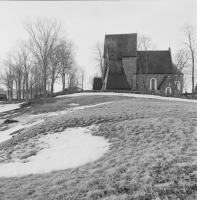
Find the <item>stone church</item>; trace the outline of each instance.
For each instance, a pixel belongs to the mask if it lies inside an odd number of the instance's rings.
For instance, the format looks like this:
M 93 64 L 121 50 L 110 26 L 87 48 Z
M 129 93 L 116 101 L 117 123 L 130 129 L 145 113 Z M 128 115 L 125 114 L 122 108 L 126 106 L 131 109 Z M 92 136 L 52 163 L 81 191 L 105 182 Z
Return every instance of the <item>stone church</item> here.
M 181 94 L 183 90 L 183 75 L 172 62 L 171 52 L 170 48 L 164 51 L 137 51 L 137 34 L 118 34 L 116 35 L 105 35 L 104 52 L 104 69 L 103 78 L 94 78 L 93 89 L 96 90 L 128 90 L 136 92 L 145 93 L 176 96 Z

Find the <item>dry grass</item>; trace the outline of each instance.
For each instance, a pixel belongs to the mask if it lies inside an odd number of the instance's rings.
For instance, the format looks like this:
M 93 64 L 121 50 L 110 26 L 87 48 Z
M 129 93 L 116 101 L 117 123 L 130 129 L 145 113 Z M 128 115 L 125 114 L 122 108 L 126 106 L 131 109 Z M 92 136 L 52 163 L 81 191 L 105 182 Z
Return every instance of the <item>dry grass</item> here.
M 79 126 L 87 126 L 94 123 L 100 125 L 99 131 L 94 130 L 93 134 L 103 136 L 111 141 L 112 144 L 109 151 L 104 156 L 98 160 L 78 168 L 58 171 L 40 175 L 31 175 L 19 178 L 0 178 L 0 199 L 4 200 L 9 199 L 21 199 L 53 200 L 57 199 L 70 200 L 96 199 L 109 200 L 189 200 L 197 199 L 197 134 L 196 130 L 197 124 L 197 108 L 196 104 L 141 99 L 123 98 L 123 100 L 110 104 L 78 111 L 49 119 L 43 124 L 38 125 L 33 129 L 29 129 L 8 141 L 0 145 L 0 150 L 7 150 L 14 146 L 22 144 L 35 137 L 64 128 Z M 81 103 L 76 101 L 73 103 Z
M 104 102 L 116 100 L 116 101 L 121 100 L 122 100 L 122 97 L 115 96 L 97 96 L 96 98 L 93 96 L 79 96 L 76 98 L 68 97 L 64 96 L 66 97 L 56 98 L 49 98 L 47 99 L 47 103 L 45 106 L 43 103 L 43 99 L 39 99 L 33 100 L 28 104 L 26 104 L 23 106 L 24 108 L 29 107 L 27 110 L 29 111 L 27 112 L 33 112 L 31 113 L 36 114 L 46 112 L 54 112 L 63 110 L 73 107 L 69 105 L 69 104 L 73 103 L 78 104 L 81 106 L 86 105 L 92 105 Z M 125 98 L 127 98 L 126 96 Z
M 0 120 L 7 119 L 9 114 L 9 118 L 15 118 L 18 116 L 21 116 L 19 115 L 27 113 L 36 114 L 43 113 L 60 111 L 68 109 L 74 106 L 68 105 L 72 103 L 79 104 L 80 106 L 87 105 L 92 105 L 105 102 L 112 101 L 118 101 L 123 99 L 127 99 L 129 97 L 109 96 L 95 96 L 97 97 L 91 96 L 88 97 L 84 96 L 80 96 L 76 98 L 72 98 L 68 97 L 64 96 L 66 97 L 56 98 L 47 98 L 47 104 L 44 105 L 43 103 L 43 99 L 37 99 L 31 100 L 27 105 L 26 103 L 22 104 L 22 109 L 21 107 L 20 112 L 18 109 L 0 113 Z M 1 123 L 0 126 L 1 128 Z

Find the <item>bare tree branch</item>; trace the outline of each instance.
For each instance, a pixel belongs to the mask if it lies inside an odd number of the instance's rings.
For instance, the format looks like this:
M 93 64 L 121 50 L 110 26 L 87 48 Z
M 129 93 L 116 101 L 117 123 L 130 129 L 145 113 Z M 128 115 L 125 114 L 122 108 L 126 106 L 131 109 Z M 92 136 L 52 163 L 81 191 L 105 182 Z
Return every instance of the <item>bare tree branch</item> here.
M 49 63 L 50 57 L 59 41 L 65 34 L 61 23 L 54 19 L 40 18 L 35 19 L 33 22 L 30 18 L 23 22 L 24 27 L 29 34 L 30 38 L 29 40 L 30 42 L 29 48 L 32 53 L 37 59 L 39 62 L 42 69 L 43 74 L 44 92 L 44 103 L 46 103 L 46 93 L 47 75 L 47 71 L 49 67 Z
M 196 31 L 195 27 L 188 23 L 185 23 L 181 29 L 181 31 L 183 35 L 185 40 L 183 42 L 182 40 L 182 45 L 187 49 L 188 53 L 189 56 L 188 56 L 191 63 L 192 81 L 192 89 L 193 97 L 194 99 L 195 85 L 195 70 L 196 54 L 197 43 L 196 42 Z
M 99 73 L 101 74 L 103 80 L 104 76 L 104 65 L 103 61 L 104 61 L 103 55 L 104 51 L 103 47 L 104 49 L 104 44 L 98 42 L 94 45 L 93 49 L 94 53 L 94 59 L 96 63 L 97 68 L 99 69 Z

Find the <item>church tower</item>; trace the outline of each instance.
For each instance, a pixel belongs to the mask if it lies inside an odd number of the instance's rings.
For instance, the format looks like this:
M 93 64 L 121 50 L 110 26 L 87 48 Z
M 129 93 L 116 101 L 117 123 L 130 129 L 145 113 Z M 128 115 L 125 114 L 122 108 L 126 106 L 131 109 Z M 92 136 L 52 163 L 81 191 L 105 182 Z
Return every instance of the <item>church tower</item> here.
M 129 90 L 135 90 L 136 88 L 136 73 L 137 69 L 136 65 L 137 47 L 137 34 L 119 34 L 115 35 L 106 35 L 105 37 L 104 52 L 104 67 L 105 65 L 104 74 L 104 78 L 103 89 L 113 89 L 120 90 L 124 89 Z

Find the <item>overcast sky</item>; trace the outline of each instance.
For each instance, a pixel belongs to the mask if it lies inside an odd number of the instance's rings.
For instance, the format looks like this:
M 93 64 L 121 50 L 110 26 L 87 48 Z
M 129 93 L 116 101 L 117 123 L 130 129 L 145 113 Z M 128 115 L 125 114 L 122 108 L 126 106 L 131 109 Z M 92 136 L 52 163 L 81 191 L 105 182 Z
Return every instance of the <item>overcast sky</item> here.
M 95 73 L 95 64 L 93 60 L 93 47 L 96 42 L 103 42 L 104 40 L 105 34 L 112 34 L 135 33 L 145 34 L 151 37 L 153 42 L 156 44 L 158 50 L 167 50 L 170 44 L 172 55 L 176 53 L 177 49 L 181 48 L 180 44 L 181 34 L 180 29 L 186 21 L 197 27 L 197 0 L 173 0 L 169 1 L 159 0 L 153 0 L 139 1 L 134 1 L 67 1 L 0 1 L 0 60 L 4 59 L 7 52 L 13 48 L 16 43 L 16 40 L 20 39 L 27 38 L 27 34 L 23 27 L 22 22 L 27 16 L 55 18 L 64 21 L 69 38 L 72 39 L 77 47 L 77 53 L 76 51 L 78 65 L 85 66 L 88 76 Z

